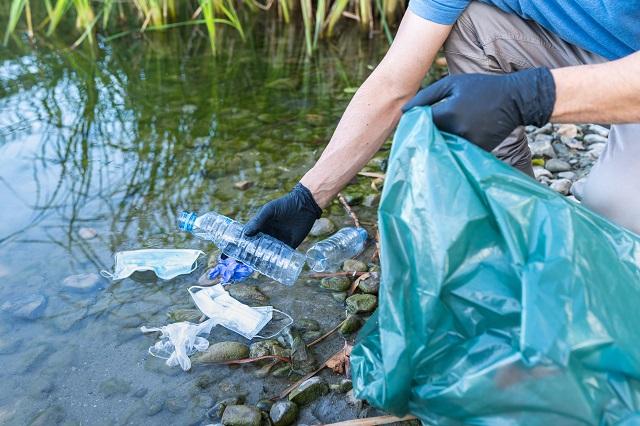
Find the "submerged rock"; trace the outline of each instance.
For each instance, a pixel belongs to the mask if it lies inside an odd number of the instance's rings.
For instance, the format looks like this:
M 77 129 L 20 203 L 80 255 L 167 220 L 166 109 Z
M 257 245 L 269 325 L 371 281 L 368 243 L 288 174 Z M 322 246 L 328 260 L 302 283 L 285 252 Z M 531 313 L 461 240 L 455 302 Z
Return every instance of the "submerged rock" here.
M 275 403 L 271 408 L 269 414 L 274 426 L 287 426 L 293 424 L 297 418 L 298 414 L 298 408 L 297 404 L 291 401 L 282 400 Z
M 101 383 L 100 388 L 101 393 L 106 397 L 110 397 L 114 395 L 121 394 L 127 394 L 130 390 L 131 386 L 129 382 L 123 379 L 113 377 Z
M 358 331 L 361 327 L 363 323 L 362 319 L 356 315 L 349 315 L 341 325 L 339 329 L 339 332 L 344 335 L 348 335 Z
M 303 318 L 301 319 L 296 321 L 295 326 L 300 330 L 304 332 L 309 331 L 319 331 L 321 328 L 319 322 L 313 319 L 307 318 Z
M 261 414 L 258 408 L 246 405 L 228 405 L 224 411 L 222 418 L 222 424 L 226 426 L 260 426 L 261 420 Z
M 303 340 L 306 342 L 311 342 L 317 339 L 322 336 L 322 332 L 318 330 L 309 330 L 311 331 L 307 331 L 302 334 Z
M 236 284 L 232 284 L 225 287 L 231 296 L 240 301 L 249 304 L 257 302 L 259 303 L 268 302 L 268 297 L 261 292 L 258 287 L 254 285 Z
M 377 304 L 377 300 L 376 296 L 368 294 L 357 294 L 351 296 L 346 299 L 347 311 L 348 314 L 365 313 L 371 312 L 376 308 Z
M 368 269 L 368 265 L 367 267 L 366 263 L 356 259 L 348 259 L 344 261 L 343 265 L 342 270 L 346 272 L 366 272 Z
M 35 415 L 29 424 L 31 426 L 44 426 L 61 424 L 65 418 L 65 412 L 63 407 L 55 405 L 57 406 L 50 406 L 39 412 Z
M 46 308 L 47 300 L 45 296 L 37 294 L 29 294 L 21 296 L 6 301 L 0 305 L 0 310 L 16 318 L 31 320 L 39 319 L 43 314 Z
M 337 301 L 337 302 L 344 303 L 347 297 L 347 292 L 345 291 L 343 292 L 338 292 L 332 293 L 332 295 L 333 299 Z
M 74 275 L 69 276 L 63 280 L 63 287 L 69 290 L 80 292 L 87 292 L 95 289 L 100 285 L 101 279 L 99 275 L 95 273 L 88 273 L 84 274 L 80 274 Z
M 274 377 L 285 377 L 290 375 L 291 371 L 291 365 L 286 363 L 284 363 L 284 364 L 278 367 L 273 368 L 271 371 L 271 375 Z
M 272 407 L 274 404 L 273 400 L 267 399 L 261 399 L 263 400 L 259 400 L 256 404 L 256 407 L 261 410 L 267 412 L 269 412 Z
M 320 377 L 312 377 L 301 384 L 289 394 L 289 400 L 299 405 L 305 405 L 310 403 L 329 392 L 328 384 Z
M 314 223 L 309 233 L 311 235 L 315 237 L 319 237 L 327 235 L 334 232 L 336 228 L 335 224 L 331 220 L 327 218 L 318 218 Z
M 175 309 L 167 313 L 168 319 L 172 322 L 180 322 L 184 321 L 193 322 L 197 322 L 203 315 L 199 310 L 195 309 Z
M 195 362 L 204 363 L 212 363 L 221 362 L 246 358 L 249 356 L 249 348 L 247 345 L 233 341 L 224 341 L 212 344 L 207 350 L 196 355 L 193 359 Z
M 338 292 L 342 292 L 348 290 L 351 285 L 351 280 L 346 276 L 335 276 L 333 277 L 326 277 L 321 280 L 320 286 L 325 289 Z
M 349 391 L 353 388 L 352 381 L 348 379 L 342 379 L 336 384 L 334 384 L 330 385 L 330 389 L 335 392 L 341 393 L 345 393 Z
M 259 341 L 252 343 L 249 347 L 249 357 L 253 358 L 270 355 L 275 355 L 285 357 L 289 357 L 289 352 L 287 348 L 282 347 L 278 341 L 274 339 L 267 339 L 265 340 Z M 268 361 L 266 359 L 263 363 Z
M 245 401 L 245 395 L 237 395 L 219 401 L 211 408 L 207 412 L 207 417 L 214 420 L 218 420 L 222 417 L 225 410 L 227 406 L 238 405 L 242 405 Z
M 316 362 L 314 356 L 308 349 L 304 340 L 297 329 L 289 327 L 283 330 L 283 335 L 291 349 L 290 351 L 291 355 L 291 370 L 296 373 L 303 375 L 315 370 L 316 368 Z

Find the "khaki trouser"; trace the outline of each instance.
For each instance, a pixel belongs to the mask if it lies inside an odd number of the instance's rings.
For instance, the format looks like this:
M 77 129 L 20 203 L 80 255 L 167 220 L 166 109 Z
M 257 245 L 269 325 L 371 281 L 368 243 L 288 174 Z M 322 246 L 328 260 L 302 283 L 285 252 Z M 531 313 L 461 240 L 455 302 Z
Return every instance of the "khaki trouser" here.
M 494 7 L 473 0 L 457 21 L 443 48 L 451 74 L 476 72 L 490 74 L 507 73 L 529 68 L 543 66 L 551 68 L 606 62 L 605 58 L 568 43 L 536 23 L 502 11 Z M 640 235 L 640 124 L 612 125 L 606 148 L 592 169 L 578 197 L 584 205 Z M 493 151 L 496 157 L 532 176 L 531 155 L 523 128 L 518 128 Z

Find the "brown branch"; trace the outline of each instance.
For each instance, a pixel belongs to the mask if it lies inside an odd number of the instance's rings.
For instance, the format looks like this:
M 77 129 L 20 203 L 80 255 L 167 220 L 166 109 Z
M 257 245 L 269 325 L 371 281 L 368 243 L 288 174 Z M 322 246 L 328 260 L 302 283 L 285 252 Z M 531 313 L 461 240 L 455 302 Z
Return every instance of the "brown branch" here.
M 323 340 L 327 337 L 329 336 L 339 329 L 340 327 L 346 320 L 344 320 L 338 324 L 332 329 L 330 330 L 326 333 L 318 338 L 307 345 L 309 347 L 311 347 Z
M 359 219 L 351 207 L 347 202 L 342 193 L 338 193 L 338 198 L 341 203 L 347 212 L 351 217 L 356 227 L 361 227 Z
M 359 276 L 351 285 L 348 291 L 348 295 L 352 295 L 355 291 L 361 281 L 366 279 L 370 277 L 372 273 L 366 272 Z

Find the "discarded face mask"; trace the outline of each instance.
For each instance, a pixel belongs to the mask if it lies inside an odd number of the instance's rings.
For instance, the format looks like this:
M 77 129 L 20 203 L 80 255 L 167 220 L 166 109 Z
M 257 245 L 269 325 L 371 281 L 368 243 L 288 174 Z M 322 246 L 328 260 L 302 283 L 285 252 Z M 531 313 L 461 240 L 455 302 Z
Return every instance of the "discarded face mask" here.
M 166 359 L 166 364 L 171 367 L 178 365 L 185 371 L 189 370 L 191 366 L 191 362 L 189 356 L 196 352 L 206 350 L 210 344 L 207 339 L 197 335 L 208 335 L 215 324 L 214 320 L 208 320 L 200 324 L 195 324 L 187 322 L 179 322 L 160 327 L 141 327 L 140 330 L 144 333 L 159 331 L 162 333 L 158 342 L 149 348 L 149 353 L 155 357 Z
M 279 334 L 285 327 L 293 322 L 292 318 L 285 313 L 273 308 L 272 306 L 256 307 L 251 307 L 240 302 L 230 296 L 221 284 L 210 287 L 191 286 L 188 290 L 195 304 L 201 312 L 216 323 L 232 331 L 237 333 L 250 340 L 255 337 L 264 338 L 271 338 Z M 283 326 L 281 330 L 269 336 L 260 336 L 258 334 L 272 318 L 274 311 L 280 313 L 289 319 L 289 324 Z
M 194 271 L 197 267 L 196 259 L 204 253 L 200 250 L 182 249 L 143 249 L 141 250 L 123 251 L 115 253 L 115 265 L 113 274 L 107 271 L 101 271 L 102 275 L 113 280 L 117 280 L 129 277 L 132 274 L 137 271 L 154 271 L 158 277 L 165 280 L 169 280 L 181 274 L 188 274 Z

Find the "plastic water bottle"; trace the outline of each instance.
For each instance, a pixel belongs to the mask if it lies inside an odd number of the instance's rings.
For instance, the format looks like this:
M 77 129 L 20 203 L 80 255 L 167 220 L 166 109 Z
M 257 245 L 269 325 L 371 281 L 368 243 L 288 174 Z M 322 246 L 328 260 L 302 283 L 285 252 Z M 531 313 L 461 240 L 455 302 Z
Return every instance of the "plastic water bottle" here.
M 341 229 L 332 236 L 313 245 L 307 252 L 307 263 L 311 269 L 317 272 L 321 272 L 329 270 L 334 270 L 345 260 L 356 256 L 363 251 L 368 236 L 367 231 L 363 228 L 347 227 Z
M 265 275 L 285 285 L 293 285 L 300 273 L 305 263 L 305 256 L 291 248 L 284 243 L 268 235 L 260 233 L 250 238 L 244 235 L 243 225 L 236 221 L 215 212 L 210 212 L 199 216 L 193 212 L 184 211 L 179 215 L 178 222 L 179 229 L 192 233 L 199 238 L 211 241 L 226 255 L 239 261 Z

